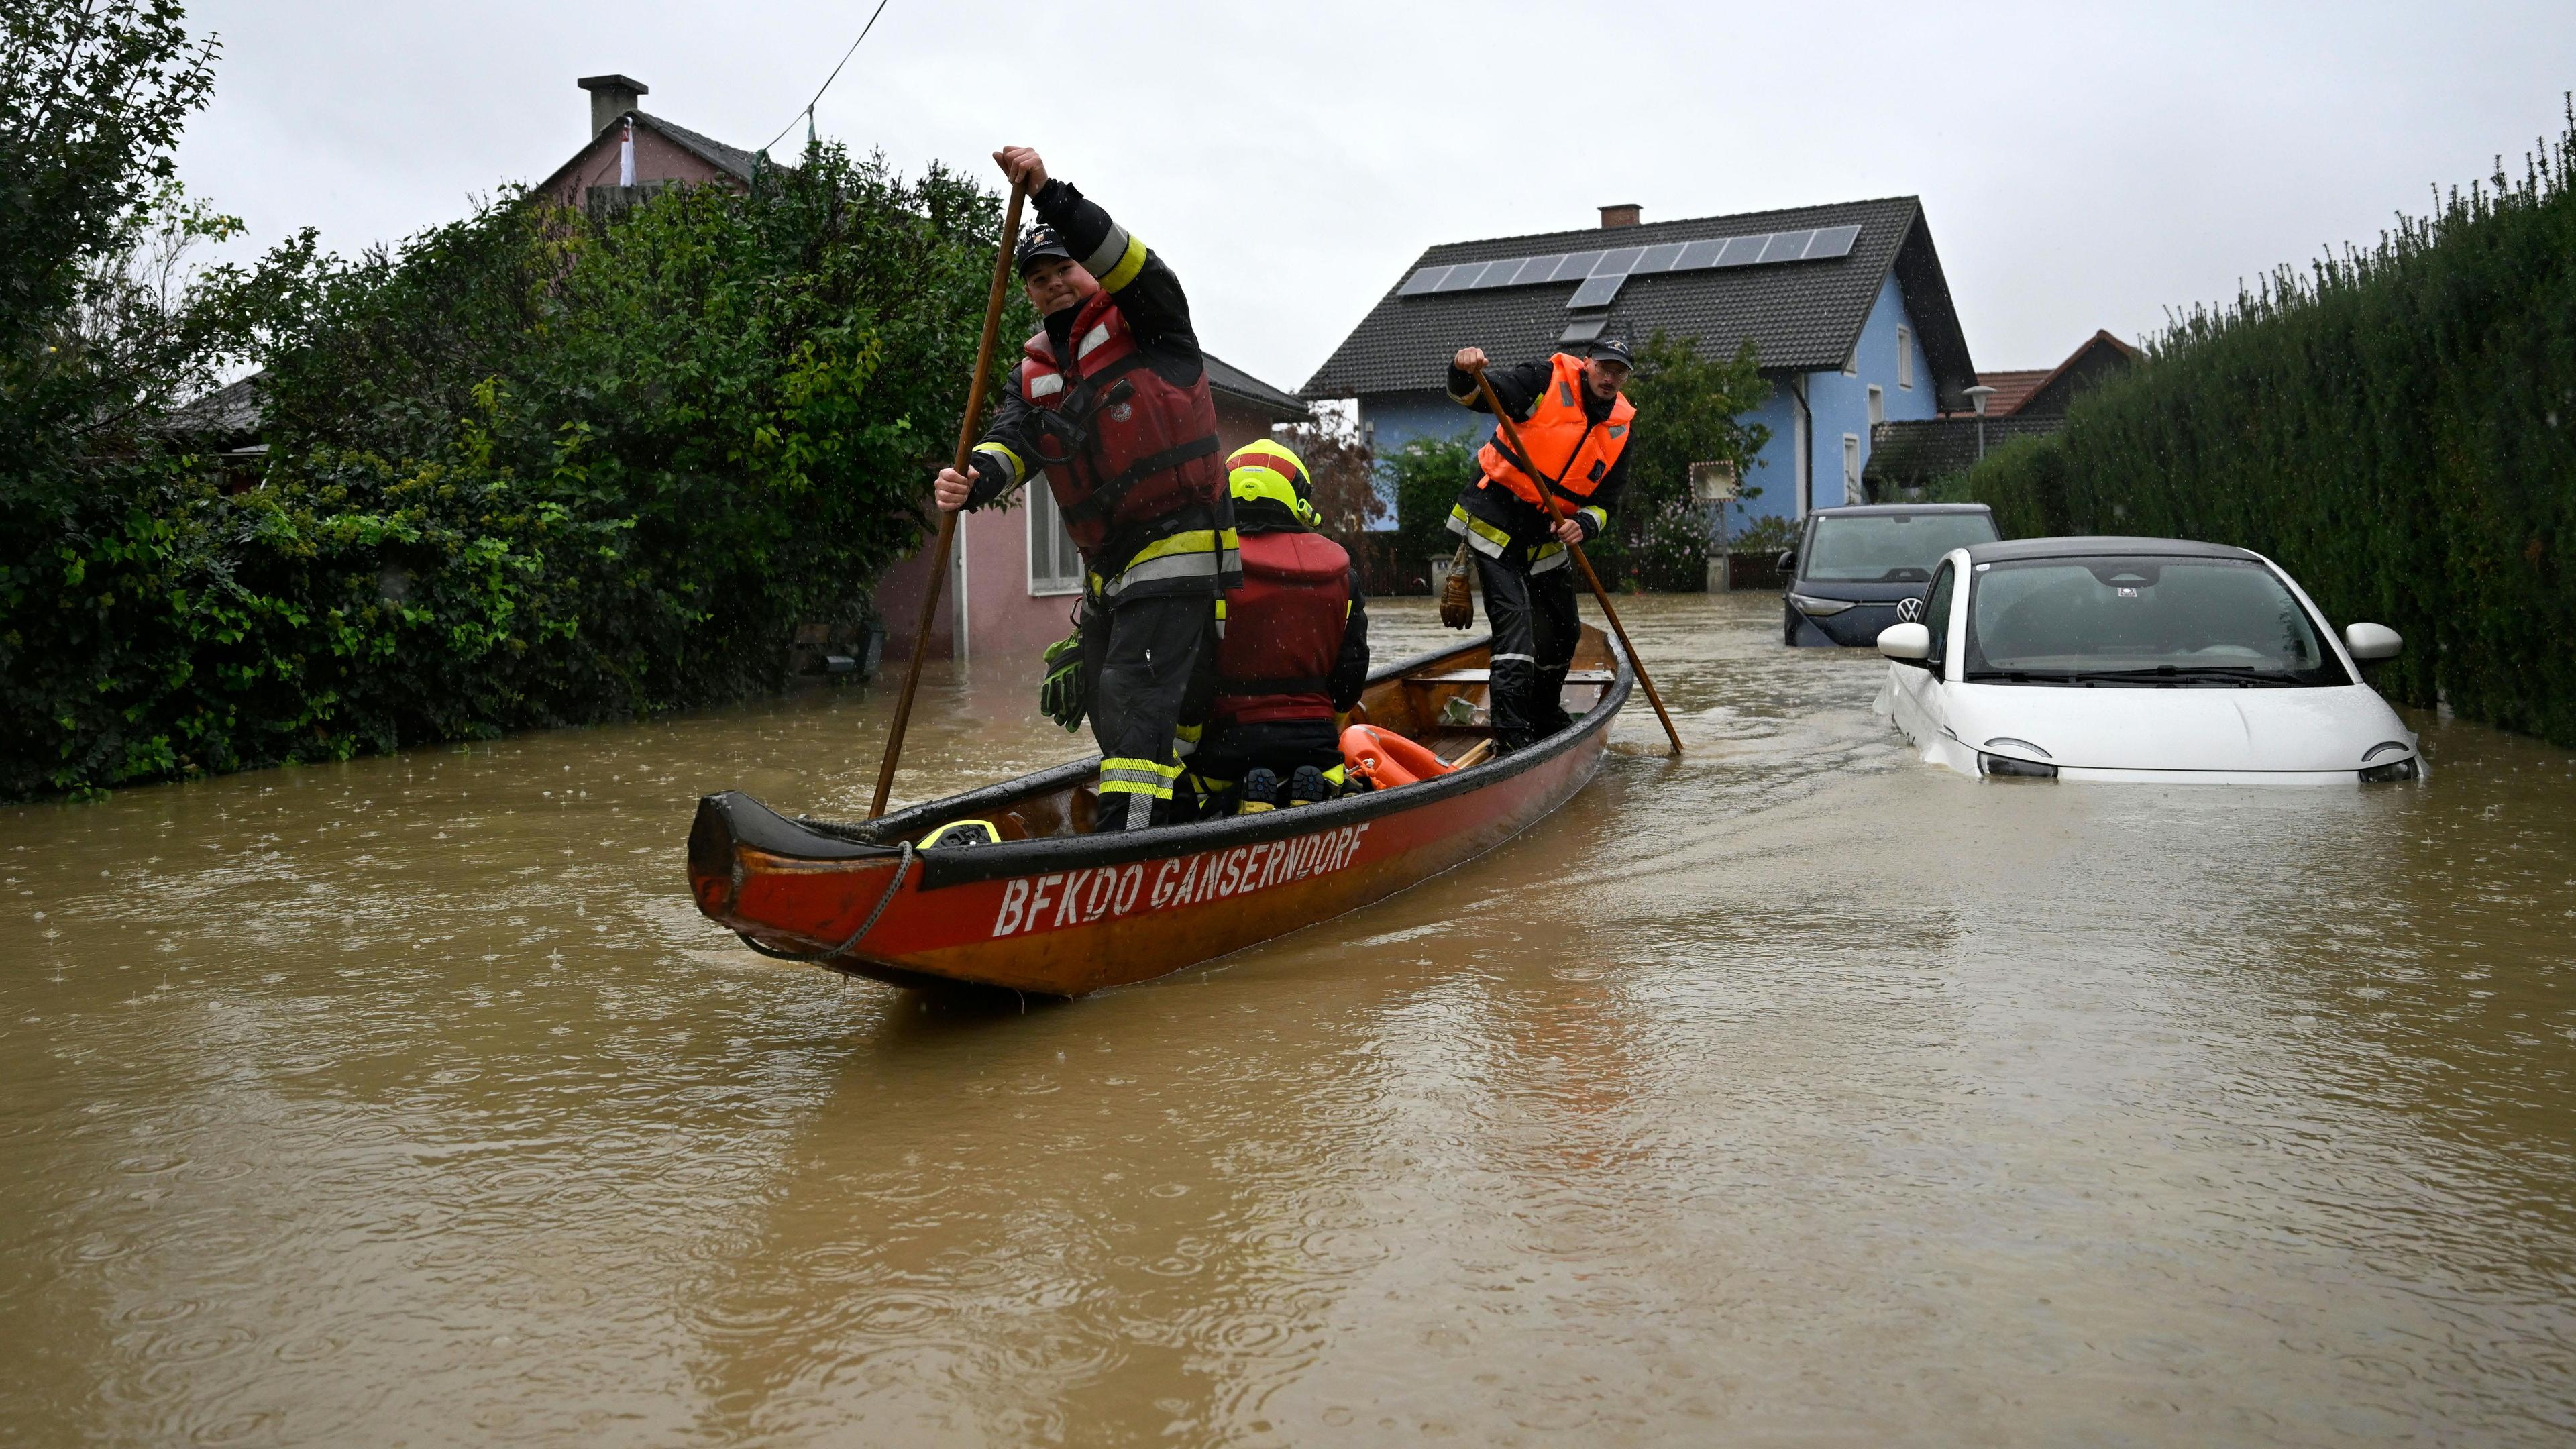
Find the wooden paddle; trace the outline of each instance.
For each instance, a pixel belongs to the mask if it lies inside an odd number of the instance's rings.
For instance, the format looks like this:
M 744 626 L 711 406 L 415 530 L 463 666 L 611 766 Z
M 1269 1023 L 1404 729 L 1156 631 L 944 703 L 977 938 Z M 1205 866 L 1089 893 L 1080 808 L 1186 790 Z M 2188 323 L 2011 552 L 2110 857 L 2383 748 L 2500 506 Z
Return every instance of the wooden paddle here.
M 930 572 L 918 618 L 914 646 L 890 730 L 868 818 L 882 817 L 901 751 L 936 609 L 947 576 L 959 512 L 941 509 Z M 1015 183 L 1010 196 L 999 245 L 969 395 L 955 449 L 954 470 L 967 471 L 982 411 L 1007 291 L 1025 194 Z
M 1683 753 L 1682 743 L 1634 646 L 1579 542 L 1567 545 L 1627 655 L 1637 677 L 1666 732 L 1675 756 Z M 1493 414 L 1515 457 L 1526 460 L 1530 457 L 1507 410 L 1499 403 L 1480 365 L 1473 369 L 1482 399 Z M 1550 486 L 1541 480 L 1535 487 L 1552 522 L 1560 525 L 1566 520 Z

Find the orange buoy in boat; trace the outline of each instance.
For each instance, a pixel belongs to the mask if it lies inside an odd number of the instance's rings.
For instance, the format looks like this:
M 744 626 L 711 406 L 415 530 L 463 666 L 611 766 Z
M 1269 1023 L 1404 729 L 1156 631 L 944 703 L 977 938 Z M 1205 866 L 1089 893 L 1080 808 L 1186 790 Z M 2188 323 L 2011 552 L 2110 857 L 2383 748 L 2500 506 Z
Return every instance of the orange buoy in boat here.
M 1380 788 L 1392 788 L 1450 773 L 1452 767 L 1438 758 L 1430 749 L 1409 738 L 1373 725 L 1355 724 L 1345 729 L 1339 741 L 1346 768 L 1366 775 Z

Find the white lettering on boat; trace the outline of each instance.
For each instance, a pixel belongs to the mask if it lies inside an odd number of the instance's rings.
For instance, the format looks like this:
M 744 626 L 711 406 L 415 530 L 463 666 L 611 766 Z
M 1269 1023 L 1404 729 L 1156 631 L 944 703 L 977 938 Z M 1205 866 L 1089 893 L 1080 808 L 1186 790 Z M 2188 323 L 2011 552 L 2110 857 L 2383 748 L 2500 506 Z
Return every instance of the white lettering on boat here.
M 1363 823 L 1328 832 L 1160 861 L 1149 868 L 1142 863 L 1006 881 L 990 934 L 996 938 L 1126 916 L 1141 907 L 1152 910 L 1207 903 L 1342 870 L 1356 854 L 1370 825 Z

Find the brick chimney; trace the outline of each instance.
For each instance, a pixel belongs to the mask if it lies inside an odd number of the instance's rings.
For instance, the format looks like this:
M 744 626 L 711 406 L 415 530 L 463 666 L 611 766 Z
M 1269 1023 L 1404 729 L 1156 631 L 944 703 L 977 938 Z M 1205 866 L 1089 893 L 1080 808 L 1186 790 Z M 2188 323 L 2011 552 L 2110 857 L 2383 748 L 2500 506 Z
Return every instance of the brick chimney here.
M 1600 227 L 1607 229 L 1637 226 L 1641 219 L 1641 206 L 1635 202 L 1600 206 Z
M 592 136 L 596 136 L 628 112 L 637 109 L 640 97 L 649 93 L 649 86 L 622 74 L 606 74 L 578 79 L 577 86 L 591 94 L 590 116 Z

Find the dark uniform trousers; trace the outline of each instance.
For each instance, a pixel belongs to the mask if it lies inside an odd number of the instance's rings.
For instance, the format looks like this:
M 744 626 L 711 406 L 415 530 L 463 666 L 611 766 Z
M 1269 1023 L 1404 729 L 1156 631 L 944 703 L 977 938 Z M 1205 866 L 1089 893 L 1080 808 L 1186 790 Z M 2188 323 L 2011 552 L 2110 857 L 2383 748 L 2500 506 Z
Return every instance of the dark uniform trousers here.
M 1174 744 L 1178 721 L 1201 716 L 1213 684 L 1213 595 L 1189 593 L 1151 596 L 1092 606 L 1084 615 L 1084 657 L 1094 662 L 1089 710 L 1095 738 L 1105 759 L 1148 763 L 1157 778 L 1148 787 L 1101 793 L 1098 830 L 1142 829 L 1156 823 L 1156 810 L 1167 816 L 1179 770 Z
M 1561 704 L 1562 691 L 1581 632 L 1572 572 L 1566 553 L 1554 554 L 1558 566 L 1534 573 L 1476 551 L 1488 625 L 1492 631 L 1490 717 L 1499 750 L 1521 749 L 1571 723 Z

